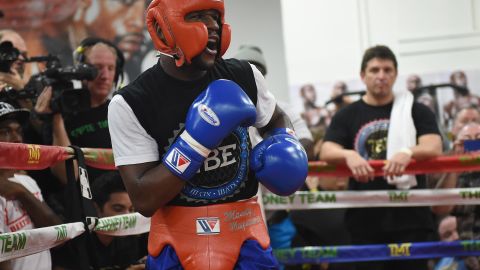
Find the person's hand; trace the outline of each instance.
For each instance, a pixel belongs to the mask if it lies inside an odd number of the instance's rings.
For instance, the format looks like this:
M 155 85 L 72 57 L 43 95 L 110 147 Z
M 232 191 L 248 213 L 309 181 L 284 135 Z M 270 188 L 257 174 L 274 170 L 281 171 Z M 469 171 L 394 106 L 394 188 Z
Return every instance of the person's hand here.
M 24 193 L 29 191 L 24 187 L 24 186 L 18 183 L 11 181 L 7 179 L 12 176 L 10 175 L 4 174 L 0 174 L 0 195 L 8 200 L 13 200 L 17 199 L 17 197 Z
M 52 110 L 50 106 L 51 101 L 52 97 L 52 86 L 48 86 L 43 89 L 42 93 L 38 96 L 37 101 L 34 108 L 35 112 L 39 114 L 48 114 L 52 113 Z
M 129 266 L 126 270 L 142 270 L 146 269 L 145 264 L 139 264 L 137 265 L 133 265 Z
M 26 82 L 26 81 L 22 79 L 22 78 L 16 69 L 12 68 L 10 73 L 0 72 L 0 83 L 4 86 L 10 86 L 14 89 L 18 91 L 24 89 Z
M 355 151 L 351 151 L 346 157 L 346 163 L 352 172 L 353 176 L 354 179 L 360 182 L 364 182 L 364 183 L 374 179 L 374 170 L 367 161 L 356 152 Z
M 305 182 L 310 191 L 318 191 L 319 181 L 319 177 L 315 176 L 307 176 L 306 180 Z
M 330 191 L 337 190 L 345 190 L 347 186 L 349 178 L 347 177 L 340 177 L 332 176 L 322 177 L 321 180 L 318 177 L 314 176 L 308 176 L 306 182 L 308 187 L 308 184 L 309 178 L 315 178 L 316 182 L 316 187 L 317 187 L 322 190 Z
M 408 153 L 402 151 L 398 151 L 400 152 L 395 153 L 387 162 L 385 166 L 383 168 L 385 176 L 386 177 L 401 176 L 404 172 L 411 160 L 411 155 Z

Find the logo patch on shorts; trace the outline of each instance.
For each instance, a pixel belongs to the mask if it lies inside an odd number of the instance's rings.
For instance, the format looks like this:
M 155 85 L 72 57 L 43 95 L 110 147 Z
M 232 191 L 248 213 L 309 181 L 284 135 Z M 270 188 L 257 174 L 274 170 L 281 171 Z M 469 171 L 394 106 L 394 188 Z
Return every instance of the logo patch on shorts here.
M 220 222 L 219 218 L 215 217 L 208 217 L 204 218 L 197 218 L 196 221 L 196 230 L 197 234 L 202 235 L 220 234 Z
M 212 109 L 207 106 L 203 104 L 200 104 L 198 107 L 198 112 L 203 119 L 208 123 L 214 126 L 218 126 L 220 125 L 220 121 L 218 117 Z
M 180 151 L 176 148 L 174 148 L 168 155 L 166 159 L 167 163 L 176 171 L 181 174 L 185 172 L 186 168 L 187 169 L 191 162 L 191 160 L 187 157 Z

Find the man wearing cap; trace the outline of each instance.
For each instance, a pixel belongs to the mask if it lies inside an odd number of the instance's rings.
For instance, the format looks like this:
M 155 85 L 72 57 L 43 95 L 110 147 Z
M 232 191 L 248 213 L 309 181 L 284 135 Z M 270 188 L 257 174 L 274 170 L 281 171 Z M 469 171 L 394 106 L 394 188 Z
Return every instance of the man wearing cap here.
M 60 224 L 60 220 L 44 202 L 40 189 L 34 179 L 33 179 L 21 171 L 10 169 L 0 169 L 0 234 L 32 229 Z M 29 115 L 29 111 L 25 109 L 16 109 L 11 105 L 4 102 L 0 102 L 0 142 L 15 143 L 23 143 L 22 126 L 28 121 Z M 50 252 L 47 250 L 42 252 L 27 256 L 14 259 L 0 263 L 0 269 L 33 269 L 51 269 L 51 263 Z M 16 153 L 10 153 L 12 156 Z

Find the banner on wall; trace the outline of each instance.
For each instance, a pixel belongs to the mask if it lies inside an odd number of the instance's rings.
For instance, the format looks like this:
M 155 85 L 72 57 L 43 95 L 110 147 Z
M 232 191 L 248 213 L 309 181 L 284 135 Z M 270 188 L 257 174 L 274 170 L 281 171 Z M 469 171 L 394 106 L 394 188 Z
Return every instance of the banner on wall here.
M 72 53 L 82 40 L 87 37 L 98 37 L 106 39 L 116 44 L 123 53 L 126 59 L 124 84 L 136 78 L 140 73 L 153 65 L 156 61 L 155 53 L 145 25 L 145 10 L 151 0 L 130 0 L 126 1 L 110 0 L 17 0 L 13 1 L 0 1 L 0 11 L 4 14 L 0 18 L 0 29 L 11 29 L 16 31 L 26 40 L 29 57 L 52 54 L 58 56 L 63 66 L 72 65 Z

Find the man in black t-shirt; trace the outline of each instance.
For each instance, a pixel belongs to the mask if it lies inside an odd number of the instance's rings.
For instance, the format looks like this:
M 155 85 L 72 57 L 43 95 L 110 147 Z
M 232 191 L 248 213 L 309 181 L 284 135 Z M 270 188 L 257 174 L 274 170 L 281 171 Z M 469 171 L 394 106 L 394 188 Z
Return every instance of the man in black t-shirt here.
M 101 148 L 111 148 L 111 141 L 108 128 L 108 123 L 107 118 L 109 99 L 112 90 L 119 84 L 122 77 L 122 72 L 124 60 L 121 52 L 109 41 L 98 38 L 85 38 L 75 52 L 74 57 L 78 65 L 82 63 L 90 65 L 96 68 L 98 73 L 95 79 L 82 82 L 83 88 L 88 90 L 88 96 L 82 95 L 88 98 L 89 105 L 81 105 L 77 108 L 66 108 L 60 107 L 58 111 L 53 112 L 50 106 L 52 97 L 52 88 L 47 88 L 39 97 L 35 107 L 35 111 L 40 114 L 44 114 L 53 113 L 52 124 L 53 145 L 64 146 L 75 145 L 80 147 Z M 62 182 L 66 183 L 65 168 L 63 164 L 59 164 L 51 168 L 54 173 Z M 104 172 L 104 171 L 88 167 L 89 178 L 94 179 Z M 62 106 L 67 103 L 61 103 Z
M 375 177 L 374 172 L 367 160 L 386 160 L 390 144 L 399 143 L 391 141 L 394 134 L 390 134 L 389 130 L 403 118 L 391 118 L 395 102 L 400 102 L 400 94 L 394 93 L 392 89 L 397 76 L 397 63 L 394 53 L 386 46 L 375 46 L 367 50 L 363 57 L 360 75 L 367 88 L 366 95 L 359 100 L 340 110 L 334 117 L 327 131 L 321 151 L 321 159 L 328 162 L 345 162 L 352 172 L 353 177 L 350 181 L 350 190 L 385 190 L 405 187 L 394 181 L 390 185 L 385 179 L 398 179 L 412 159 L 420 160 L 441 155 L 442 147 L 441 139 L 433 113 L 424 105 L 414 102 L 411 96 L 411 108 L 401 113 L 406 114 L 410 112 L 413 123 L 411 130 L 406 124 L 400 127 L 400 136 L 407 136 L 413 133 L 413 145 L 398 148 L 390 153 L 387 163 L 383 168 L 384 177 Z M 365 244 L 427 241 L 430 233 L 433 229 L 433 222 L 429 208 L 425 207 L 417 207 L 409 208 L 398 207 L 394 208 L 368 208 L 348 209 L 346 216 L 346 222 L 351 235 L 353 244 Z M 423 260 L 406 260 L 402 261 L 357 263 L 357 269 L 414 269 L 418 270 L 427 269 L 427 262 Z M 417 176 L 416 181 L 418 188 L 425 188 L 425 181 L 424 176 Z M 410 187 L 415 186 L 415 182 L 409 182 Z
M 146 243 L 140 235 L 118 236 L 114 236 L 102 234 L 95 232 L 92 238 L 99 269 L 126 269 L 132 265 L 139 265 L 146 255 Z M 120 176 L 117 171 L 105 173 L 95 180 L 92 186 L 93 199 L 99 218 L 101 218 L 134 213 L 133 206 Z
M 255 195 L 260 181 L 274 192 L 285 195 L 292 193 L 302 185 L 306 177 L 308 164 L 306 153 L 294 135 L 289 132 L 290 122 L 266 87 L 264 78 L 258 70 L 245 61 L 221 58 L 228 47 L 230 39 L 230 27 L 224 21 L 224 2 L 217 0 L 153 0 L 147 11 L 147 25 L 154 44 L 160 54 L 158 63 L 143 73 L 114 97 L 109 106 L 109 126 L 115 160 L 135 208 L 143 215 L 152 216 L 148 252 L 147 269 L 254 269 L 274 269 L 278 267 L 269 244 L 269 239 Z M 252 125 L 258 128 L 264 140 L 252 149 L 247 127 Z

